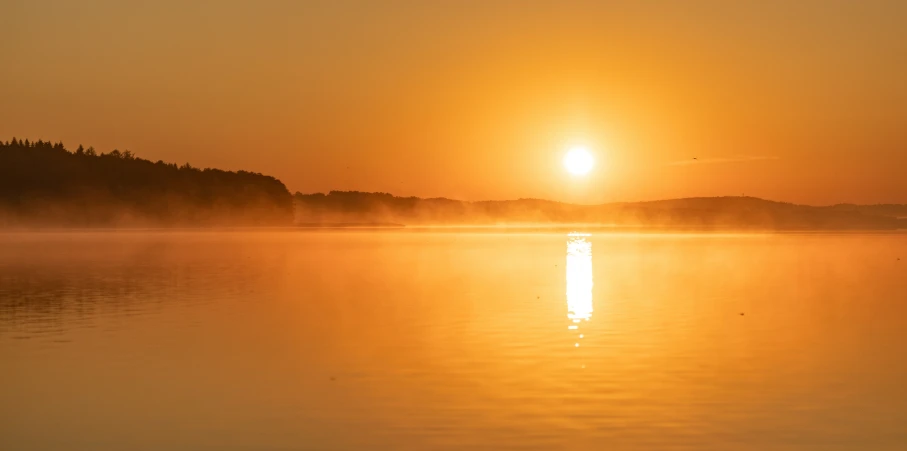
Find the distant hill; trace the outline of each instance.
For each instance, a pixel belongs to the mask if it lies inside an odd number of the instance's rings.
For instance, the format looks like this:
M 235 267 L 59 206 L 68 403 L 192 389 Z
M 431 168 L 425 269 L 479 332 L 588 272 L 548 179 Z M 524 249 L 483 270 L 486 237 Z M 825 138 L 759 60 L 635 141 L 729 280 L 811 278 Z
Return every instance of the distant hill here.
M 137 158 L 128 151 L 97 154 L 93 148 L 69 151 L 61 143 L 13 141 L 0 144 L 0 226 L 186 226 L 209 225 L 291 225 L 293 218 L 293 203 L 291 195 L 282 182 L 272 177 L 244 171 L 233 172 L 214 169 L 198 169 L 185 164 L 181 166 Z
M 907 219 L 907 205 L 893 204 L 860 205 L 846 204 L 839 204 L 828 208 L 836 211 L 849 212 L 858 212 L 871 215 L 888 216 Z
M 386 193 L 373 193 L 333 191 L 327 194 L 295 194 L 296 221 L 300 223 L 386 222 L 412 225 L 487 224 L 587 224 L 640 227 L 723 229 L 795 230 L 889 230 L 907 227 L 907 220 L 896 217 L 906 206 L 845 206 L 817 207 L 778 202 L 749 197 L 694 198 L 632 203 L 613 203 L 597 205 L 578 205 L 535 199 L 469 202 L 440 198 L 397 197 Z

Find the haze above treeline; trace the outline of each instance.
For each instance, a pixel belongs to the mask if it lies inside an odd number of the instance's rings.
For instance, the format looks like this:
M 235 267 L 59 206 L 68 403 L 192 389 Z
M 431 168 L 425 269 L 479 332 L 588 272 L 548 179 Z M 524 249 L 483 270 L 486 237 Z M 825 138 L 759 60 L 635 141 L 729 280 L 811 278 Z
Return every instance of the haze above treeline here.
M 69 150 L 61 143 L 13 139 L 0 144 L 0 227 L 116 227 L 358 225 L 368 224 L 431 225 L 580 224 L 633 227 L 781 230 L 874 230 L 907 228 L 907 205 L 862 205 L 806 206 L 747 197 L 718 197 L 591 205 L 580 205 L 536 199 L 493 201 L 464 201 L 442 198 L 397 197 L 391 194 L 348 191 L 293 195 L 280 180 L 266 175 L 244 171 L 227 171 L 140 159 L 128 151 L 97 152 L 92 147 Z

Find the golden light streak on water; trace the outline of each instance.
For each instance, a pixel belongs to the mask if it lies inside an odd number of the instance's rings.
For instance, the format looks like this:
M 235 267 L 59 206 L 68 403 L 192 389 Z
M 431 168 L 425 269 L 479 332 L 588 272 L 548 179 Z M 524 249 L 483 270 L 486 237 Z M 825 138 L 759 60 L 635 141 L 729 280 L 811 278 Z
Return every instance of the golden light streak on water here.
M 575 232 L 568 234 L 566 262 L 566 281 L 567 317 L 572 323 L 568 326 L 568 330 L 578 331 L 580 323 L 589 321 L 592 317 L 593 307 L 592 289 L 593 285 L 592 264 L 592 243 L 586 240 L 589 234 Z M 579 347 L 578 340 L 583 338 L 585 334 L 579 333 L 574 346 Z

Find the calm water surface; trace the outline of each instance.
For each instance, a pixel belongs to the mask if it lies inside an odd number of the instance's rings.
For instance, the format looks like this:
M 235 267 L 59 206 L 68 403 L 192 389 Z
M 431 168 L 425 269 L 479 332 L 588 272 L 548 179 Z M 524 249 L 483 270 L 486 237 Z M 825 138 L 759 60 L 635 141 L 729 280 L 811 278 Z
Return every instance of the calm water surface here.
M 0 449 L 7 450 L 619 450 L 907 450 L 907 234 L 777 234 L 761 235 L 501 233 L 271 231 L 267 232 L 55 232 L 0 234 Z

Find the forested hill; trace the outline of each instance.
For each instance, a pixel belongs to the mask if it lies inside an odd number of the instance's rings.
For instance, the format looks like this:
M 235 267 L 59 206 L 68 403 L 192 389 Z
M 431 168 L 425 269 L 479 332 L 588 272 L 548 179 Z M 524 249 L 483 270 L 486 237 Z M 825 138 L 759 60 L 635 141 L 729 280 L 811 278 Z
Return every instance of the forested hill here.
M 899 205 L 865 206 L 845 205 L 822 207 L 777 202 L 750 197 L 717 197 L 678 199 L 648 202 L 578 205 L 535 199 L 469 202 L 440 198 L 397 197 L 386 193 L 374 193 L 333 191 L 327 194 L 295 194 L 296 220 L 302 224 L 335 223 L 392 223 L 412 225 L 503 224 L 588 224 L 631 227 L 729 229 L 791 230 L 880 230 L 907 229 L 907 206 Z
M 0 226 L 73 226 L 80 227 L 105 226 L 290 225 L 293 219 L 293 203 L 291 195 L 282 182 L 272 177 L 244 171 L 233 172 L 214 169 L 198 169 L 185 164 L 181 166 L 161 161 L 155 162 L 135 157 L 130 151 L 98 153 L 92 148 L 69 151 L 60 143 L 19 141 L 14 139 L 8 142 L 0 142 Z

